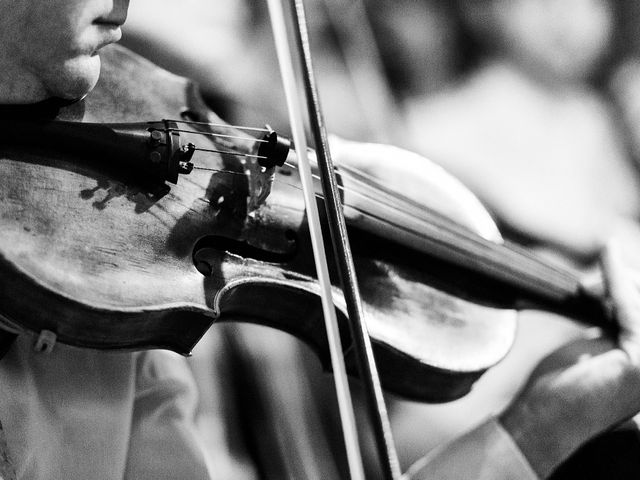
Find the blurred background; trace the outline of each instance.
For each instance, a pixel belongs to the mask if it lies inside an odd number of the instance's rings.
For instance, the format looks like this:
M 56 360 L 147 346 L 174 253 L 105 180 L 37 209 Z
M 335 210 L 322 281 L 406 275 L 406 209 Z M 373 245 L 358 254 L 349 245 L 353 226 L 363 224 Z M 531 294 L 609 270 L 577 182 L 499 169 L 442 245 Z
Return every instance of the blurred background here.
M 564 264 L 589 271 L 605 239 L 618 237 L 631 264 L 640 267 L 640 175 L 640 2 L 631 0 L 310 0 L 305 2 L 320 94 L 329 131 L 351 140 L 390 143 L 415 151 L 446 168 L 480 198 L 500 227 L 504 235 Z M 164 68 L 197 81 L 210 107 L 232 124 L 258 126 L 268 123 L 283 133 L 289 131 L 283 94 L 265 0 L 134 0 L 131 5 L 123 43 Z M 518 340 L 507 360 L 484 376 L 470 396 L 448 405 L 428 406 L 392 399 L 391 414 L 404 465 L 503 407 L 510 400 L 539 358 L 579 332 L 579 327 L 551 315 L 530 311 L 522 313 Z M 274 332 L 277 341 L 256 340 L 250 329 L 241 333 L 257 365 L 272 361 L 271 378 L 292 377 L 301 367 L 291 365 L 291 355 L 306 355 L 298 345 Z M 205 378 L 213 358 L 202 352 L 193 362 Z M 223 428 L 210 418 L 209 431 Z M 280 404 L 294 409 L 291 399 L 281 399 Z M 219 340 L 211 340 L 199 348 L 204 351 Z

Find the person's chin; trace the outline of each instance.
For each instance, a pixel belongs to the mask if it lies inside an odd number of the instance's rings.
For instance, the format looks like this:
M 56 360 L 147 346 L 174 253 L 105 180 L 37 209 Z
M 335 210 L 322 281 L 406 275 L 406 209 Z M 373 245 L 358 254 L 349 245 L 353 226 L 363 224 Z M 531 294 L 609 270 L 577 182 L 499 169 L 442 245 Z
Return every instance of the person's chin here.
M 54 73 L 49 80 L 48 89 L 51 96 L 72 100 L 82 98 L 88 94 L 95 86 L 98 80 L 100 73 L 101 64 L 99 55 L 96 54 L 92 55 L 83 55 L 66 61 L 60 70 Z

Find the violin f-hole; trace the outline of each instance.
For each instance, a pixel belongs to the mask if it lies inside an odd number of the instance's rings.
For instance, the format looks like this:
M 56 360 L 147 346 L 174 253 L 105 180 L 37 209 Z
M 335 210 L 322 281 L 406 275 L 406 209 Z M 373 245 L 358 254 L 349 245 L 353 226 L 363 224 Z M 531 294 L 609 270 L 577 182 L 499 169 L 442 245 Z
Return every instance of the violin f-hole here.
M 292 230 L 287 230 L 283 232 L 284 240 L 291 248 L 285 252 L 277 252 L 256 246 L 244 240 L 240 240 L 217 235 L 209 235 L 198 240 L 194 246 L 192 257 L 194 265 L 199 272 L 205 276 L 211 276 L 216 268 L 216 264 L 220 262 L 220 253 L 235 255 L 242 258 L 275 264 L 283 264 L 291 261 L 295 254 L 297 242 L 297 234 Z

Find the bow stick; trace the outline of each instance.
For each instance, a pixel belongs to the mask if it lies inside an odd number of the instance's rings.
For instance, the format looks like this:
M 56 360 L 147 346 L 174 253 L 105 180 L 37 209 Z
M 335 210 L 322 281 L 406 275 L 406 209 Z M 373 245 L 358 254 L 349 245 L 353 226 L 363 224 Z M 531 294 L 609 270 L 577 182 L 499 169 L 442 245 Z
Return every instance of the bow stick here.
M 320 285 L 323 310 L 329 343 L 348 461 L 352 480 L 364 479 L 363 470 L 342 348 L 340 341 L 320 223 L 316 205 L 302 117 L 303 105 L 306 98 L 311 130 L 314 137 L 327 217 L 348 314 L 350 328 L 355 349 L 359 373 L 364 385 L 369 416 L 373 428 L 380 461 L 387 480 L 399 480 L 401 475 L 381 386 L 365 321 L 343 214 L 333 163 L 330 156 L 326 131 L 319 103 L 312 65 L 303 4 L 302 0 L 290 0 L 294 46 L 299 63 L 304 89 L 298 89 L 293 58 L 287 35 L 287 24 L 282 3 L 278 0 L 268 0 L 269 11 L 271 20 L 294 140 L 298 157 L 316 268 Z

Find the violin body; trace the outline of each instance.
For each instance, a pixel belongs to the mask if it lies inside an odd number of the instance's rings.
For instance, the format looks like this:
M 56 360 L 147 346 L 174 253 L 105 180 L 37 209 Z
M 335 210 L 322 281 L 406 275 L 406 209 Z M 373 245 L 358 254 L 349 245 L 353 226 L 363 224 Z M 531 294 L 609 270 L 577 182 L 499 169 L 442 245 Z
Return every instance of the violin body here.
M 247 321 L 271 326 L 291 333 L 313 347 L 328 369 L 329 358 L 297 170 L 278 166 L 270 194 L 253 209 L 243 163 L 237 156 L 217 153 L 197 154 L 193 161 L 201 168 L 182 178 L 163 195 L 152 193 L 129 170 L 103 160 L 97 161 L 7 143 L 0 146 L 0 210 L 2 226 L 0 237 L 0 303 L 4 326 L 19 332 L 50 332 L 57 341 L 83 347 L 103 349 L 167 348 L 187 355 L 211 324 L 218 321 Z M 407 397 L 434 402 L 451 400 L 467 393 L 476 379 L 509 351 L 516 329 L 515 310 L 505 309 L 490 295 L 479 303 L 472 292 L 484 289 L 473 276 L 451 280 L 443 271 L 452 271 L 434 259 L 360 226 L 358 213 L 351 213 L 350 220 L 355 261 L 365 310 L 383 387 Z M 103 53 L 103 73 L 97 88 L 86 100 L 61 110 L 58 119 L 88 122 L 137 122 L 145 119 L 178 118 L 185 108 L 212 119 L 188 82 L 162 71 L 118 47 L 108 47 Z M 348 369 L 356 373 L 340 289 L 336 284 L 334 290 Z M 221 147 L 219 140 L 184 133 L 184 139 L 213 149 Z M 123 70 L 144 81 L 121 82 Z M 434 177 L 432 188 L 445 183 Z M 242 140 L 239 149 L 248 149 Z

